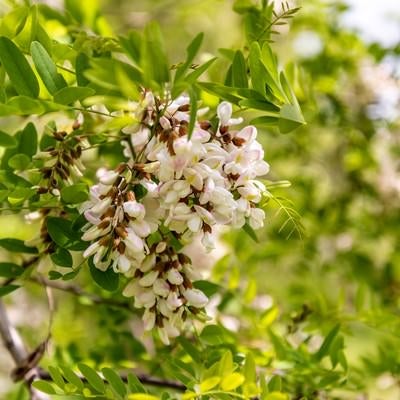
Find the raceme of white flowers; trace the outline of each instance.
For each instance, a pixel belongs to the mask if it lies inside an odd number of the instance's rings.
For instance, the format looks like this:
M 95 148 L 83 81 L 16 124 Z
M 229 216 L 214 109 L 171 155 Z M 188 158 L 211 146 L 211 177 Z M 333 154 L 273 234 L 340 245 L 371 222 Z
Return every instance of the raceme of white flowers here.
M 232 119 L 232 105 L 223 101 L 217 108 L 218 124 L 214 129 L 209 121 L 196 121 L 191 137 L 187 137 L 190 118 L 190 99 L 186 96 L 182 96 L 173 101 L 164 102 L 147 92 L 138 108 L 137 116 L 140 122 L 126 133 L 127 140 L 123 140 L 124 153 L 128 161 L 113 171 L 99 171 L 99 183 L 90 189 L 90 200 L 82 205 L 82 211 L 87 221 L 82 239 L 91 243 L 84 253 L 84 257 L 91 257 L 95 266 L 103 271 L 109 268 L 131 279 L 123 292 L 125 296 L 134 297 L 135 307 L 144 308 L 143 318 L 145 329 L 150 330 L 156 327 L 163 342 L 169 345 L 169 338 L 178 336 L 186 320 L 203 317 L 208 298 L 193 284 L 199 277 L 196 267 L 196 260 L 191 261 L 180 249 L 200 235 L 202 243 L 207 250 L 214 248 L 213 230 L 219 226 L 242 227 L 247 223 L 254 229 L 262 228 L 265 216 L 264 211 L 257 206 L 266 187 L 256 178 L 268 173 L 269 167 L 265 161 L 263 148 L 256 139 L 257 131 L 253 125 L 237 130 L 233 129 L 234 125 L 242 124 L 242 118 Z

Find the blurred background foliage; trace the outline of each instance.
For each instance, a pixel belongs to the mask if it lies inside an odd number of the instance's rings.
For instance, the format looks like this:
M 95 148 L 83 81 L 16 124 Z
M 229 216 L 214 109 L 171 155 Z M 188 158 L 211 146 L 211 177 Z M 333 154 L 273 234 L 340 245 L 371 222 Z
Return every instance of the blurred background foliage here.
M 290 25 L 274 36 L 273 46 L 295 86 L 307 124 L 287 136 L 268 129 L 258 134 L 265 147 L 266 159 L 271 165 L 270 181 L 289 180 L 291 188 L 276 188 L 273 192 L 300 213 L 304 231 L 301 238 L 279 204 L 270 199 L 266 228 L 258 236 L 257 244 L 243 232 L 223 232 L 219 249 L 211 256 L 216 267 L 202 266 L 216 286 L 207 286 L 210 295 L 214 293 L 209 309 L 212 317 L 228 331 L 221 330 L 223 348 L 230 348 L 237 357 L 251 350 L 263 373 L 280 377 L 281 390 L 294 399 L 399 399 L 400 359 L 399 353 L 400 223 L 399 46 L 384 47 L 378 43 L 364 43 L 359 34 L 343 26 L 342 17 L 348 7 L 344 1 L 303 0 L 296 3 L 302 8 Z M 59 306 L 54 320 L 51 351 L 44 362 L 72 365 L 79 361 L 89 361 L 95 366 L 131 367 L 170 378 L 173 373 L 170 361 L 175 357 L 190 362 L 180 343 L 168 348 L 156 348 L 151 340 L 133 336 L 131 332 L 138 332 L 139 320 L 126 309 L 93 304 L 93 298 L 56 292 Z M 188 40 L 200 31 L 206 32 L 202 57 L 205 61 L 222 47 L 242 48 L 244 44 L 241 15 L 231 10 L 233 2 L 212 0 L 168 0 L 131 2 L 124 0 L 83 1 L 65 0 L 65 6 L 85 23 L 102 34 L 121 34 L 132 28 L 142 28 L 150 20 L 159 20 L 170 59 L 176 64 L 184 58 L 184 50 Z M 43 290 L 32 282 L 24 292 L 16 292 L 9 299 L 14 321 L 33 348 L 46 335 L 48 308 Z M 1 217 L 1 235 L 28 238 L 34 234 L 35 224 L 26 228 L 21 219 L 7 215 Z M 1 391 L 8 390 L 10 365 L 3 351 L 0 355 Z M 220 343 L 210 342 L 203 336 L 199 344 L 212 360 Z M 80 274 L 79 283 L 88 293 L 102 293 L 85 274 Z M 222 79 L 224 61 L 219 60 L 208 72 L 212 80 Z M 47 26 L 56 36 L 63 34 L 61 25 L 53 21 L 53 26 Z M 217 99 L 204 94 L 204 104 L 215 105 Z M 3 129 L 18 122 L 9 119 L 1 124 Z M 104 18 L 96 19 L 97 10 L 101 10 Z M 237 7 L 248 1 L 235 1 Z

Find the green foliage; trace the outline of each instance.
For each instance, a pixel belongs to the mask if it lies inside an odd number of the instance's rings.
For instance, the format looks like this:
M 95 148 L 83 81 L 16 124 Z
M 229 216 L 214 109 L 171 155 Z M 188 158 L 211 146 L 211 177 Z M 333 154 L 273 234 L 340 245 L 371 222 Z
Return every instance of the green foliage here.
M 94 398 L 146 400 L 166 399 L 351 399 L 368 393 L 369 397 L 397 398 L 399 373 L 398 339 L 399 224 L 396 158 L 398 154 L 398 118 L 373 117 L 369 110 L 377 100 L 375 73 L 381 67 L 373 61 L 398 56 L 398 50 L 365 45 L 357 35 L 340 27 L 341 6 L 314 0 L 299 2 L 302 7 L 284 5 L 275 8 L 272 1 L 235 0 L 231 14 L 225 2 L 157 2 L 143 1 L 147 24 L 132 18 L 132 6 L 117 0 L 105 18 L 97 1 L 67 1 L 61 10 L 43 4 L 11 6 L 0 19 L 0 197 L 2 211 L 0 297 L 7 304 L 19 305 L 20 296 L 30 296 L 29 308 L 48 309 L 46 294 L 39 284 L 53 287 L 50 298 L 52 344 L 39 365 L 46 373 L 31 386 L 58 399 Z M 113 168 L 123 161 L 121 142 L 127 139 L 126 127 L 138 121 L 134 105 L 142 100 L 143 88 L 164 97 L 168 90 L 174 98 L 183 93 L 190 95 L 190 118 L 187 131 L 192 132 L 197 112 L 207 105 L 210 124 L 216 124 L 215 106 L 220 99 L 234 103 L 234 116 L 243 116 L 259 128 L 274 182 L 264 181 L 266 189 L 261 203 L 267 215 L 267 226 L 256 234 L 248 223 L 241 232 L 224 232 L 225 251 L 205 279 L 193 284 L 211 298 L 212 321 L 199 314 L 205 326 L 195 323 L 167 348 L 150 335 L 142 335 L 133 306 L 120 293 L 126 282 L 110 267 L 103 272 L 81 256 L 88 243 L 81 240 L 85 220 L 78 215 L 99 167 Z M 303 31 L 315 33 L 322 46 L 313 56 L 300 54 L 296 39 Z M 38 333 L 48 329 L 47 315 L 20 330 L 30 347 L 35 347 Z M 177 249 L 183 244 L 167 230 L 153 233 L 146 244 L 153 247 L 164 240 Z M 205 25 L 205 34 L 187 35 L 211 17 L 224 23 Z M 28 399 L 23 384 L 6 398 Z M 213 256 L 197 256 L 194 265 L 200 271 Z M 137 200 L 144 197 L 146 189 L 138 184 L 133 189 Z M 288 34 L 276 34 L 296 14 Z M 26 223 L 20 216 L 34 219 L 38 210 L 40 222 Z M 388 391 L 380 386 L 382 380 L 393 383 Z M 78 165 L 77 159 L 85 164 L 84 177 Z M 41 242 L 24 241 L 38 235 Z M 53 315 L 52 300 L 58 304 Z M 244 35 L 238 31 L 241 19 Z M 365 66 L 371 69 L 365 77 Z
M 29 96 L 35 98 L 39 95 L 39 85 L 34 73 L 25 57 L 16 45 L 9 39 L 3 36 L 4 37 L 0 37 L 0 51 L 1 55 L 0 57 L 2 64 L 18 94 Z

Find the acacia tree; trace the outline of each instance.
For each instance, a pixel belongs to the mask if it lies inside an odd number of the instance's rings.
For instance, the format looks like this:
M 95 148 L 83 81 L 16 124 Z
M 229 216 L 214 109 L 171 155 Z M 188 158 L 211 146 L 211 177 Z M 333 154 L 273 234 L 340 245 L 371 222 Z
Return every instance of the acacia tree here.
M 391 261 L 381 272 L 380 266 L 390 244 L 398 240 L 396 197 L 381 192 L 373 154 L 382 120 L 372 120 L 367 109 L 372 94 L 362 81 L 360 60 L 383 57 L 385 50 L 373 46 L 369 51 L 356 35 L 339 28 L 336 17 L 341 7 L 325 9 L 319 0 L 309 0 L 295 18 L 290 33 L 278 36 L 277 32 L 299 9 L 266 1 L 234 1 L 234 9 L 241 21 L 235 20 L 243 35 L 233 49 L 221 48 L 215 58 L 203 52 L 211 33 L 200 34 L 180 47 L 163 42 L 158 24 L 151 22 L 143 29 L 116 36 L 94 1 L 66 0 L 62 11 L 42 4 L 14 4 L 5 11 L 0 24 L 1 198 L 2 203 L 0 332 L 6 349 L 15 362 L 11 375 L 16 384 L 6 398 L 108 398 L 112 399 L 225 398 L 301 399 L 356 398 L 379 374 L 396 379 L 398 372 L 393 334 L 399 328 L 395 317 L 396 269 Z M 315 30 L 323 42 L 319 50 L 301 60 L 301 71 L 282 62 L 290 59 L 289 42 L 302 29 Z M 296 182 L 290 195 L 307 216 L 307 237 L 297 242 L 305 231 L 291 202 L 281 196 L 282 177 Z M 377 219 L 387 228 L 380 257 L 368 252 L 380 235 L 379 223 L 366 234 L 365 227 L 373 227 Z M 13 328 L 16 309 L 34 328 Z M 354 361 L 354 348 L 368 348 L 361 365 Z M 382 212 L 369 214 L 359 203 L 363 200 L 373 210 L 384 198 Z M 306 127 L 293 88 L 305 105 Z M 359 228 L 353 249 L 350 241 L 355 226 Z M 168 2 L 158 5 L 160 15 L 168 11 Z M 226 254 L 217 261 L 223 239 Z M 277 228 L 274 213 L 285 217 Z M 350 338 L 357 346 L 344 349 Z M 262 229 L 266 212 L 269 229 Z M 264 160 L 264 144 L 271 169 Z M 378 332 L 370 340 L 370 327 Z
M 263 207 L 272 196 L 265 178 L 269 168 L 257 136 L 257 125 L 276 127 L 284 134 L 305 123 L 295 96 L 269 45 L 273 27 L 293 16 L 297 10 L 285 4 L 277 12 L 268 1 L 257 7 L 245 2 L 236 2 L 236 10 L 244 14 L 247 42 L 243 50 L 224 49 L 225 81 L 208 81 L 204 77 L 217 57 L 198 65 L 195 61 L 204 37 L 201 32 L 187 45 L 186 58 L 172 66 L 168 60 L 158 25 L 151 21 L 142 32 L 132 31 L 121 37 L 108 36 L 106 22 L 101 15 L 91 15 L 76 2 L 66 2 L 66 9 L 60 12 L 45 5 L 16 5 L 3 16 L 0 29 L 1 91 L 0 113 L 4 119 L 19 115 L 17 132 L 1 132 L 2 158 L 2 212 L 22 214 L 27 221 L 35 221 L 39 232 L 29 242 L 10 237 L 0 240 L 6 259 L 1 265 L 1 274 L 5 279 L 0 290 L 3 297 L 32 282 L 47 290 L 50 318 L 48 335 L 32 352 L 28 352 L 7 318 L 6 308 L 1 302 L 0 329 L 5 346 L 15 361 L 14 380 L 24 382 L 32 398 L 42 398 L 41 393 L 79 397 L 153 399 L 145 384 L 164 387 L 163 398 L 174 397 L 174 392 L 185 391 L 184 397 L 214 396 L 252 397 L 285 396 L 272 382 L 267 388 L 265 379 L 257 380 L 252 355 L 240 356 L 229 345 L 232 339 L 226 330 L 210 321 L 205 309 L 210 297 L 221 289 L 214 284 L 202 279 L 198 265 L 201 252 L 188 257 L 186 247 L 199 238 L 204 250 L 211 251 L 220 225 L 243 230 L 256 239 L 254 230 L 263 226 L 265 215 Z M 46 348 L 51 345 L 52 320 L 61 306 L 55 303 L 51 288 L 70 292 L 89 301 L 96 312 L 114 314 L 118 308 L 118 324 L 125 325 L 133 315 L 141 314 L 145 331 L 157 333 L 150 343 L 162 352 L 180 345 L 179 353 L 168 360 L 169 368 L 151 375 L 136 375 L 120 365 L 122 359 L 102 369 L 100 376 L 88 364 L 67 365 L 64 361 L 44 369 L 39 365 Z M 75 283 L 83 274 L 102 289 L 98 293 L 83 290 Z M 53 36 L 45 28 L 55 22 L 66 28 L 61 37 Z M 220 100 L 218 105 L 206 106 L 204 92 Z M 145 350 L 137 338 L 131 337 L 136 354 Z M 239 114 L 253 109 L 248 126 Z M 142 354 L 138 369 L 146 369 L 146 357 Z M 192 358 L 193 366 L 183 360 L 183 353 Z M 16 398 L 24 398 L 27 392 L 22 388 Z

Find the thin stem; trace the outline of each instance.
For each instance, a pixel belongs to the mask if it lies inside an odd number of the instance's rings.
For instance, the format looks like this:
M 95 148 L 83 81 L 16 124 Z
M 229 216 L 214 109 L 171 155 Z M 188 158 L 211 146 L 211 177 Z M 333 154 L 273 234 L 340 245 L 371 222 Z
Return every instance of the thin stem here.
M 116 300 L 109 298 L 104 298 L 95 294 L 84 291 L 82 288 L 76 285 L 67 283 L 67 284 L 57 281 L 53 281 L 49 280 L 42 276 L 38 277 L 31 277 L 30 280 L 34 283 L 47 287 L 66 292 L 79 297 L 84 297 L 90 300 L 95 304 L 101 304 L 106 305 L 111 307 L 122 308 L 130 311 L 134 311 L 130 303 Z
M 30 206 L 15 208 L 11 208 L 3 207 L 5 208 L 0 208 L 0 212 L 5 211 L 9 211 L 18 212 L 24 210 L 34 211 L 44 209 L 42 208 L 51 209 L 61 209 L 61 207 L 59 206 L 43 206 L 35 208 L 34 206 Z
M 23 262 L 21 266 L 24 269 L 26 269 L 33 265 L 40 260 L 41 255 L 39 254 Z M 0 287 L 4 287 L 9 285 L 14 282 L 17 278 L 18 277 L 11 277 L 2 283 Z
M 275 16 L 275 17 L 263 30 L 256 39 L 256 41 L 259 41 L 264 35 L 266 33 L 281 19 L 284 18 L 290 18 L 286 16 L 293 14 L 297 12 L 299 8 L 288 8 L 290 9 L 282 10 L 284 11 L 280 14 Z
M 167 380 L 151 376 L 144 374 L 137 374 L 136 376 L 142 384 L 157 387 L 167 388 L 182 392 L 186 390 L 186 386 L 179 382 Z M 41 370 L 40 373 L 40 379 L 47 380 L 52 380 L 49 374 L 45 371 Z M 119 375 L 124 382 L 128 382 L 128 373 L 120 373 Z M 80 378 L 82 382 L 88 382 L 84 376 L 77 374 L 79 378 Z
M 227 392 L 223 391 L 213 390 L 214 391 L 210 391 L 203 393 L 202 394 L 202 395 L 206 395 L 221 394 L 226 396 L 227 395 L 233 397 L 239 398 L 241 399 L 245 399 L 246 397 L 238 393 L 232 392 Z
M 98 111 L 94 110 L 91 110 L 79 107 L 71 107 L 71 109 L 85 113 L 91 113 L 100 115 L 112 118 L 116 118 L 116 116 Z
M 56 64 L 56 67 L 69 73 L 75 75 L 76 73 L 76 72 L 70 69 L 65 67 L 58 64 Z

